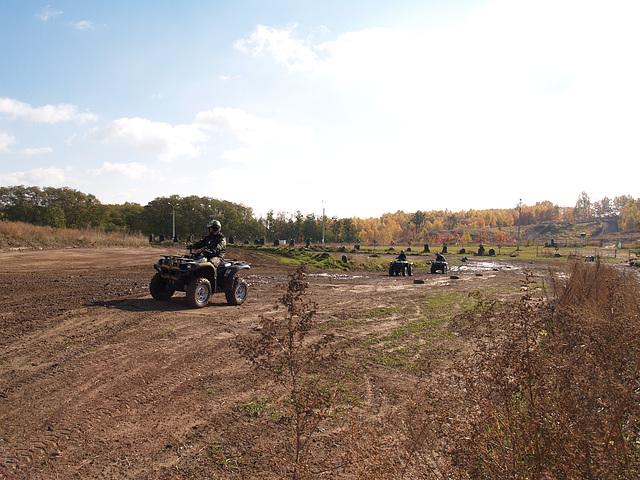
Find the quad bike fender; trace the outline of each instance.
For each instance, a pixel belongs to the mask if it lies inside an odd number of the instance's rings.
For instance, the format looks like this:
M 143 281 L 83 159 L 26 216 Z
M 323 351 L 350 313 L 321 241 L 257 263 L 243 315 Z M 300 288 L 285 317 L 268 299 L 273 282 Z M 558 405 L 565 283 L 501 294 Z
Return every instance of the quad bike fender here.
M 197 270 L 196 275 L 198 277 L 206 278 L 210 283 L 213 289 L 215 284 L 215 273 L 213 265 L 209 264 L 203 266 Z
M 225 265 L 218 270 L 218 274 L 223 276 L 220 282 L 221 286 L 224 291 L 228 291 L 232 289 L 234 280 L 236 273 L 242 270 L 246 269 L 250 269 L 250 264 L 232 264 L 228 265 Z
M 198 270 L 198 276 L 201 277 L 206 277 L 208 280 L 213 281 L 215 277 L 215 273 L 214 271 L 215 267 L 211 264 L 207 264 L 209 265 L 203 266 Z

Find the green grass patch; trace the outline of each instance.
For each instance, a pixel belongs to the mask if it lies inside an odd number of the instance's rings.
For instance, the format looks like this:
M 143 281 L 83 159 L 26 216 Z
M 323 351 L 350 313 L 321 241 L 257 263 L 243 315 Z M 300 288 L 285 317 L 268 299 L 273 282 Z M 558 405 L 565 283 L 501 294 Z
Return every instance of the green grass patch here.
M 249 416 L 254 417 L 260 417 L 263 415 L 268 404 L 268 400 L 264 398 L 259 398 L 251 402 L 241 403 L 234 406 L 233 411 L 245 413 Z
M 301 247 L 278 247 L 256 246 L 245 246 L 242 248 L 250 248 L 255 250 L 261 254 L 273 259 L 275 258 L 285 265 L 295 267 L 304 264 L 313 269 L 317 269 L 333 271 L 338 270 L 342 271 L 356 268 L 356 264 L 351 261 L 344 262 L 341 255 L 333 254 L 325 251 L 321 252 L 312 251 Z
M 411 369 L 415 369 L 415 365 L 413 361 L 405 355 L 401 354 L 404 352 L 395 352 L 391 354 L 381 353 L 383 354 L 376 354 L 372 356 L 372 361 L 377 364 L 382 366 L 397 367 L 402 367 Z
M 371 361 L 381 366 L 407 368 L 412 370 L 418 368 L 418 363 L 422 361 L 427 357 L 436 359 L 446 354 L 448 349 L 441 345 L 441 341 L 453 338 L 454 334 L 443 325 L 458 313 L 473 306 L 476 302 L 464 292 L 451 292 L 442 294 L 426 294 L 421 298 L 417 310 L 414 305 L 403 307 L 391 307 L 384 309 L 378 309 L 359 314 L 368 318 L 372 316 L 395 316 L 396 320 L 400 317 L 402 325 L 394 327 L 388 332 L 383 334 L 378 332 L 369 336 L 367 340 L 362 342 L 361 346 L 371 351 Z
M 339 270 L 387 271 L 389 267 L 389 263 L 395 256 L 381 256 L 377 253 L 367 254 L 369 252 L 359 252 L 358 256 L 350 252 L 342 252 L 336 249 L 316 247 L 312 250 L 304 247 L 249 245 L 234 245 L 234 247 L 252 250 L 259 254 L 288 266 L 295 267 L 303 263 L 313 269 L 333 271 Z M 414 263 L 414 270 L 428 268 L 430 260 L 411 255 L 408 259 Z M 347 261 L 343 262 L 343 256 L 347 257 Z
M 402 312 L 406 307 L 386 307 L 384 308 L 378 308 L 362 312 L 359 312 L 354 315 L 355 318 L 375 318 L 386 317 L 396 315 Z

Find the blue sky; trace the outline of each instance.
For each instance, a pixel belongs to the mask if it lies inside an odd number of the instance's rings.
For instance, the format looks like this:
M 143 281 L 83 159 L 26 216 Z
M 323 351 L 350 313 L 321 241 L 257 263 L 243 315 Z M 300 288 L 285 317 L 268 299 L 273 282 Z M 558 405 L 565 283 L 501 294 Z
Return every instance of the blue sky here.
M 325 213 L 330 216 L 363 218 L 398 211 L 504 208 L 546 200 L 572 207 L 583 190 L 594 200 L 621 195 L 639 196 L 637 168 L 640 155 L 640 28 L 640 3 L 636 0 L 510 0 L 200 1 L 60 1 L 4 0 L 0 12 L 0 186 L 65 186 L 95 195 L 103 203 L 148 202 L 159 196 L 209 196 L 251 206 L 257 215 L 275 212 Z

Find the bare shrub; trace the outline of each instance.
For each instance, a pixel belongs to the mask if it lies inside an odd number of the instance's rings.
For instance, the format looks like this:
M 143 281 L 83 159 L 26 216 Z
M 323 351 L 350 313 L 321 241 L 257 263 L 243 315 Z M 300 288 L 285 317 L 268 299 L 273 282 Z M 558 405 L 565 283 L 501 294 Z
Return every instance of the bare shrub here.
M 553 275 L 551 296 L 545 302 L 528 291 L 521 300 L 498 311 L 492 307 L 469 312 L 458 318 L 464 335 L 476 339 L 473 353 L 460 367 L 465 374 L 466 388 L 458 408 L 465 413 L 465 420 L 455 423 L 456 433 L 451 452 L 453 464 L 461 478 L 637 478 L 640 474 L 640 384 L 638 378 L 640 366 L 640 312 L 638 283 L 635 278 L 599 263 L 575 262 L 568 274 L 557 273 Z
M 292 274 L 281 304 L 287 306 L 284 317 L 262 318 L 260 339 L 238 339 L 239 350 L 255 367 L 268 374 L 287 393 L 280 398 L 291 429 L 286 475 L 299 479 L 322 471 L 341 478 L 383 479 L 444 478 L 478 479 L 491 478 L 637 478 L 640 474 L 640 290 L 636 278 L 600 263 L 574 262 L 567 272 L 554 271 L 547 291 L 528 273 L 523 281 L 522 297 L 512 302 L 491 301 L 474 291 L 475 304 L 449 323 L 456 335 L 448 341 L 447 357 L 421 362 L 418 369 L 401 371 L 407 382 L 397 392 L 370 392 L 368 401 L 342 415 L 334 415 L 338 400 L 328 381 L 331 369 L 337 368 L 333 335 L 319 335 L 314 325 L 315 304 L 305 297 L 306 285 L 303 268 Z M 319 445 L 310 441 L 329 414 L 338 425 L 334 446 L 319 450 Z M 385 376 L 393 373 L 381 366 L 378 374 Z M 321 460 L 322 455 L 333 455 L 337 460 Z M 307 465 L 314 464 L 315 473 Z
M 304 478 L 309 472 L 305 460 L 313 435 L 317 432 L 320 422 L 325 419 L 336 402 L 337 388 L 330 376 L 337 353 L 333 334 L 318 335 L 316 331 L 316 303 L 307 296 L 308 284 L 305 280 L 305 267 L 303 263 L 295 272 L 291 273 L 284 294 L 275 308 L 279 310 L 280 304 L 286 308 L 285 316 L 260 316 L 260 338 L 237 337 L 236 343 L 238 350 L 252 365 L 273 380 L 284 389 L 284 394 L 279 400 L 291 429 L 291 441 L 287 460 L 290 466 L 285 474 L 293 478 Z

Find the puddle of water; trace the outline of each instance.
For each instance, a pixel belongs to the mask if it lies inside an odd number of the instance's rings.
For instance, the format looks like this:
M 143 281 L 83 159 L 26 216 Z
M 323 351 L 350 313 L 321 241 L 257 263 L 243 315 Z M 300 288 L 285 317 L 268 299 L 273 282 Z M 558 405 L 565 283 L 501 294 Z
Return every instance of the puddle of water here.
M 333 279 L 348 279 L 365 278 L 361 275 L 355 275 L 339 274 L 319 273 L 317 274 L 310 274 L 307 276 L 312 277 L 324 278 Z
M 476 261 L 460 265 L 452 266 L 450 268 L 451 271 L 466 272 L 475 272 L 490 271 L 496 269 L 501 270 L 506 269 L 513 270 L 517 270 L 521 267 L 510 265 L 505 265 L 498 262 L 486 261 Z

